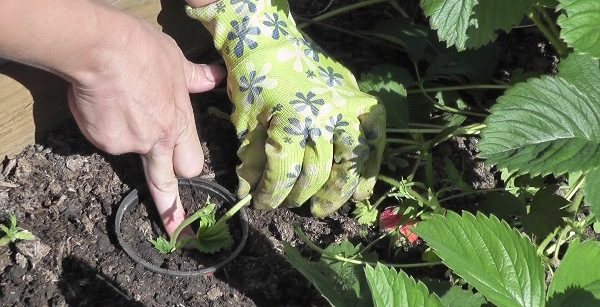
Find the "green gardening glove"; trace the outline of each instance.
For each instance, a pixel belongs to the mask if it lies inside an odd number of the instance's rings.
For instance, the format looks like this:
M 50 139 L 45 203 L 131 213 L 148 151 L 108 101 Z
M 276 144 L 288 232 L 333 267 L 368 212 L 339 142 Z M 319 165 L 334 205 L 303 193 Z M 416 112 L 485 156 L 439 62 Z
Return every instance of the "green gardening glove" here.
M 252 192 L 255 209 L 271 209 L 283 204 L 289 207 L 297 207 L 311 199 L 311 213 L 320 218 L 334 212 L 352 197 L 356 200 L 368 198 L 371 194 L 381 162 L 385 140 L 385 109 L 375 98 L 360 91 L 352 73 L 324 53 L 297 29 L 286 1 L 282 0 L 222 0 L 201 8 L 187 8 L 188 15 L 201 21 L 213 36 L 215 45 L 224 58 L 228 72 L 228 93 L 235 106 L 231 119 L 242 142 L 238 154 L 242 162 L 236 170 L 240 181 L 238 192 L 240 197 Z

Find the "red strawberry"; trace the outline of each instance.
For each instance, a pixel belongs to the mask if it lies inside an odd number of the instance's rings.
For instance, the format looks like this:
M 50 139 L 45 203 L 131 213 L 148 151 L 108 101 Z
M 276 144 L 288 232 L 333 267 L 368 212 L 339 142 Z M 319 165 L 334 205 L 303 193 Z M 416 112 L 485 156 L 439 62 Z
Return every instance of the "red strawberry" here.
M 419 241 L 419 236 L 411 231 L 412 227 L 417 226 L 417 221 L 411 219 L 407 219 L 402 216 L 399 212 L 398 207 L 387 207 L 380 215 L 379 222 L 380 230 L 384 232 L 388 232 L 396 230 L 396 228 L 400 226 L 400 232 L 404 237 L 410 244 L 415 244 Z M 401 224 L 399 223 L 404 222 Z

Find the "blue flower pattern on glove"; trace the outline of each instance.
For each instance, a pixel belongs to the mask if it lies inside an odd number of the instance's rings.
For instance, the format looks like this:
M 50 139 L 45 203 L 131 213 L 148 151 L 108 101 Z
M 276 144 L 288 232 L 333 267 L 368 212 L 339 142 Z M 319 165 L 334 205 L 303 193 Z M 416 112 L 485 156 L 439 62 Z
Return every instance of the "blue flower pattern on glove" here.
M 323 78 L 325 79 L 327 86 L 331 87 L 344 85 L 342 84 L 343 76 L 340 74 L 335 72 L 333 68 L 331 67 L 327 67 L 327 69 L 323 68 L 324 67 L 319 66 L 320 73 Z
M 233 5 L 237 5 L 236 9 L 235 10 L 237 14 L 241 14 L 247 6 L 249 13 L 254 13 L 256 10 L 256 4 L 253 3 L 253 0 L 232 0 L 229 2 Z
M 300 92 L 296 93 L 296 97 L 300 99 L 290 101 L 290 104 L 295 106 L 296 111 L 303 112 L 307 107 L 310 108 L 311 112 L 314 116 L 317 116 L 319 112 L 318 106 L 322 106 L 325 103 L 323 99 L 314 99 L 317 95 L 310 91 L 305 95 Z
M 303 126 L 300 121 L 296 118 L 287 119 L 292 126 L 285 127 L 284 131 L 291 135 L 301 136 L 299 144 L 304 149 L 308 140 L 312 140 L 314 142 L 320 135 L 321 137 L 321 132 L 319 128 L 312 127 L 313 121 L 309 118 L 305 118 Z
M 266 26 L 274 28 L 273 29 L 272 35 L 271 37 L 276 40 L 280 38 L 280 35 L 285 36 L 289 35 L 286 29 L 287 27 L 287 23 L 279 19 L 279 15 L 277 13 L 267 14 L 269 13 L 265 14 L 265 15 L 267 19 L 262 23 Z
M 239 80 L 239 90 L 243 93 L 248 92 L 248 95 L 246 97 L 246 103 L 252 105 L 255 101 L 257 97 L 263 92 L 263 87 L 259 86 L 266 78 L 266 76 L 258 76 L 257 72 L 253 70 L 249 74 L 248 76 L 241 76 Z
M 240 24 L 235 20 L 231 21 L 232 31 L 227 34 L 227 39 L 231 41 L 238 40 L 235 46 L 234 51 L 235 55 L 239 58 L 244 54 L 244 46 L 247 45 L 249 49 L 254 49 L 259 46 L 257 42 L 250 38 L 251 34 L 256 36 L 260 34 L 260 29 L 257 27 L 249 27 L 249 17 L 245 16 Z

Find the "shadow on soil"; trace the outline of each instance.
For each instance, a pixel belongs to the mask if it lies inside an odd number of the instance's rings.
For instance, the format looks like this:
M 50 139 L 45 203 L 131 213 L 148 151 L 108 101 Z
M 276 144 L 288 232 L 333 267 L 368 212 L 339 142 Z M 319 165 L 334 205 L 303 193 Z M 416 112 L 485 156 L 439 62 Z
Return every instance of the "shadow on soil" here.
M 126 291 L 111 283 L 108 278 L 81 260 L 75 257 L 68 257 L 62 260 L 63 271 L 60 278 L 58 285 L 67 304 L 71 306 L 127 306 L 140 307 L 145 305 L 134 301 L 132 297 L 128 295 Z

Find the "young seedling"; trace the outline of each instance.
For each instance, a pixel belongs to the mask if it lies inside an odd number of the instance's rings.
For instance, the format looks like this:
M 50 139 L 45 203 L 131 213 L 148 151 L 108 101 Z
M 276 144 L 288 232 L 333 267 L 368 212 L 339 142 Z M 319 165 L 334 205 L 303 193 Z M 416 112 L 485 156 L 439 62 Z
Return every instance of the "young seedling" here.
M 0 229 L 5 235 L 0 238 L 0 246 L 6 245 L 12 242 L 16 242 L 18 240 L 34 240 L 35 236 L 28 231 L 20 227 L 17 227 L 17 218 L 15 214 L 9 214 L 9 226 L 0 224 Z
M 176 229 L 170 240 L 160 236 L 155 240 L 149 240 L 159 252 L 163 254 L 169 254 L 190 244 L 203 253 L 214 253 L 233 245 L 233 239 L 229 231 L 227 221 L 245 206 L 249 204 L 252 196 L 248 195 L 238 202 L 231 208 L 218 220 L 216 220 L 216 205 L 209 198 L 206 202 L 205 206 L 183 221 Z M 193 236 L 187 236 L 179 239 L 180 232 L 195 221 L 199 223 L 197 233 Z

